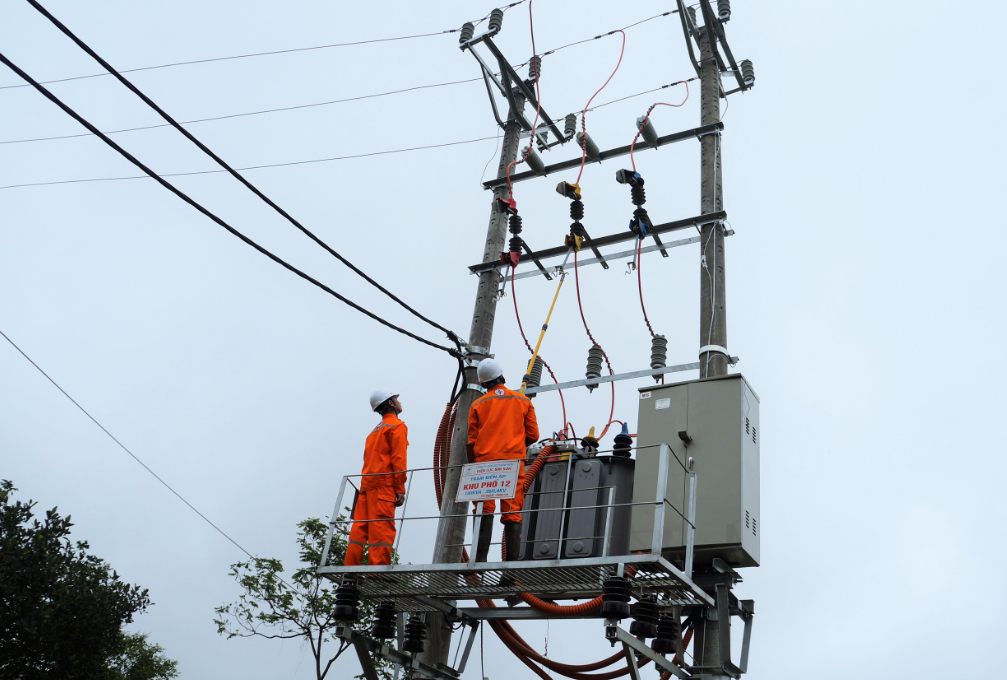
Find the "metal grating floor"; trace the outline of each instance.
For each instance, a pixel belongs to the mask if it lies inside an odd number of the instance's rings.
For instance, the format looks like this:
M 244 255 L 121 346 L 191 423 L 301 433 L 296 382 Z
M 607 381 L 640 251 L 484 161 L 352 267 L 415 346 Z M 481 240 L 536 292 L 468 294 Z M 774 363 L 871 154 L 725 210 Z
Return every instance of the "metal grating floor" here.
M 658 556 L 642 555 L 631 557 L 536 561 L 481 563 L 471 567 L 465 564 L 405 565 L 374 567 L 323 567 L 317 573 L 338 583 L 346 576 L 352 574 L 357 578 L 363 597 L 373 601 L 394 601 L 399 611 L 433 611 L 439 608 L 434 600 L 457 600 L 500 599 L 524 592 L 553 600 L 590 599 L 601 594 L 603 581 L 614 574 L 622 565 L 631 575 L 633 594 L 638 598 L 648 594 L 656 594 L 663 605 L 674 604 L 712 606 L 714 602 L 680 571 Z

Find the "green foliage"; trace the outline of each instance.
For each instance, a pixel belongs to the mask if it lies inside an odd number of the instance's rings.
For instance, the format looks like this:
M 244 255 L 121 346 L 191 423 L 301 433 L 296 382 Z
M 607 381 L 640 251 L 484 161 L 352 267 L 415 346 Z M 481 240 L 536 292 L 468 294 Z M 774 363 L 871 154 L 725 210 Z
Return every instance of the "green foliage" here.
M 178 677 L 177 662 L 164 657 L 162 646 L 147 642 L 147 634 L 121 634 L 119 653 L 110 660 L 108 680 L 168 680 Z
M 346 648 L 342 640 L 332 636 L 337 622 L 333 617 L 336 590 L 329 581 L 316 576 L 329 526 L 318 518 L 309 518 L 297 524 L 297 541 L 301 565 L 292 575 L 288 584 L 283 578 L 284 567 L 279 559 L 257 558 L 233 564 L 230 573 L 242 590 L 236 602 L 215 608 L 217 632 L 227 638 L 256 636 L 271 639 L 304 639 L 309 643 L 315 662 L 317 680 L 324 680 L 333 663 Z M 348 543 L 346 535 L 337 531 L 333 534 L 327 564 L 343 564 Z M 360 607 L 360 618 L 354 627 L 363 630 L 372 626 L 374 606 L 363 600 Z M 379 675 L 387 680 L 392 678 L 390 664 L 376 660 Z M 398 564 L 397 555 L 393 554 L 392 562 Z
M 65 680 L 140 680 L 175 677 L 174 663 L 160 657 L 161 647 L 147 646 L 143 635 L 139 644 L 121 630 L 123 625 L 132 622 L 134 614 L 141 613 L 150 605 L 148 590 L 122 582 L 111 566 L 88 552 L 88 542 L 70 540 L 71 517 L 61 517 L 55 508 L 46 511 L 44 520 L 34 519 L 34 502 L 13 501 L 13 492 L 17 490 L 10 481 L 0 479 L 0 677 L 27 680 L 58 678 Z M 133 669 L 133 665 L 119 661 L 129 658 L 130 650 L 153 652 L 153 657 L 160 660 L 159 668 L 173 674 L 147 675 L 138 672 L 122 675 L 117 668 Z

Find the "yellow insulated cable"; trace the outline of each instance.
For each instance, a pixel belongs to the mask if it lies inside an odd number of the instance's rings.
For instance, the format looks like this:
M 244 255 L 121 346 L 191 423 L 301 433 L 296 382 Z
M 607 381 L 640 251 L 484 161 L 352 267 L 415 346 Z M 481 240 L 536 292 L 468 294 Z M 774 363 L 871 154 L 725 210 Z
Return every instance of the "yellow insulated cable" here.
M 565 270 L 561 275 L 555 294 L 544 324 L 543 325 L 537 342 L 523 379 L 520 392 L 523 396 L 527 387 L 527 379 L 533 367 L 546 332 L 552 314 L 566 275 Z

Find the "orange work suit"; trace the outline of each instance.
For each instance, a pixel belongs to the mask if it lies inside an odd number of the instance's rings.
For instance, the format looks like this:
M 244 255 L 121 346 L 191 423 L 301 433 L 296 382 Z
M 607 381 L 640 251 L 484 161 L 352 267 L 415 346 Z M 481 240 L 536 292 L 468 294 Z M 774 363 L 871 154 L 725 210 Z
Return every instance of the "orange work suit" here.
M 363 476 L 353 515 L 354 523 L 351 528 L 344 564 L 348 566 L 362 565 L 364 550 L 368 550 L 369 565 L 387 565 L 391 563 L 391 555 L 396 533 L 394 519 L 396 494 L 404 494 L 407 463 L 408 431 L 406 425 L 394 413 L 384 414 L 382 421 L 367 437 L 364 454 Z M 384 521 L 368 521 L 364 520 L 388 520 Z
M 514 499 L 501 499 L 501 523 L 522 522 L 521 512 L 524 502 L 524 460 L 527 454 L 526 440 L 536 441 L 540 437 L 534 408 L 529 398 L 500 384 L 492 388 L 484 395 L 475 401 L 469 411 L 468 430 L 468 444 L 473 447 L 476 462 L 489 462 L 503 460 L 521 460 L 517 490 Z M 483 501 L 483 513 L 493 513 L 497 507 L 494 500 Z

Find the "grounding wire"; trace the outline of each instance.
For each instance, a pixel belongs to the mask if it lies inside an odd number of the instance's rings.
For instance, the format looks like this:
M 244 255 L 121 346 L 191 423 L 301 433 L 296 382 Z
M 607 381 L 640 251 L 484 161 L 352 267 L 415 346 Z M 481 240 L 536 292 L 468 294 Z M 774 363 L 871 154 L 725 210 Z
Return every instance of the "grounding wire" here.
M 156 173 L 100 131 L 7 58 L 4 54 L 0 53 L 0 60 L 47 98 L 89 130 L 125 158 L 160 184 L 217 224 L 265 256 L 360 312 L 387 327 L 426 345 L 443 351 L 453 356 L 457 356 L 457 350 L 434 343 L 391 323 L 350 300 L 306 273 L 298 269 L 246 236 Z
M 167 122 L 275 211 L 329 254 L 414 316 L 444 333 L 460 348 L 462 342 L 453 332 L 418 312 L 365 273 L 293 217 L 204 144 L 121 74 L 47 10 L 36 0 L 27 1 L 48 19 L 63 33 L 163 118 Z
M 269 56 L 334 48 L 346 47 L 439 36 L 459 32 L 461 28 L 455 28 L 441 31 L 403 36 L 322 45 L 261 52 L 177 62 L 124 70 L 123 73 L 128 73 L 161 69 L 179 66 L 193 65 L 265 56 Z M 94 74 L 42 81 L 41 84 L 50 84 L 108 76 L 108 73 Z M 28 85 L 20 84 L 14 85 L 0 86 L 0 90 L 22 88 Z M 504 11 L 521 4 L 527 0 L 518 0 L 502 8 Z M 477 26 L 491 15 L 487 15 L 473 23 Z
M 45 377 L 68 399 L 122 449 L 173 494 L 220 534 L 250 558 L 255 559 L 253 555 L 208 518 L 180 494 L 119 440 L 70 395 L 10 338 L 0 329 L 0 335 L 9 343 Z

